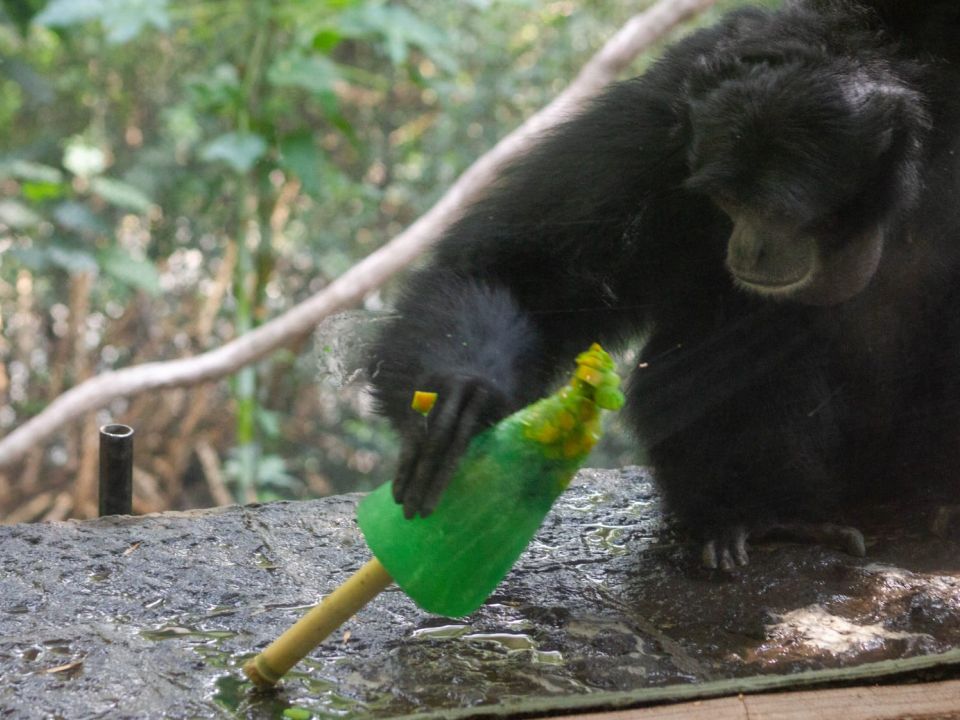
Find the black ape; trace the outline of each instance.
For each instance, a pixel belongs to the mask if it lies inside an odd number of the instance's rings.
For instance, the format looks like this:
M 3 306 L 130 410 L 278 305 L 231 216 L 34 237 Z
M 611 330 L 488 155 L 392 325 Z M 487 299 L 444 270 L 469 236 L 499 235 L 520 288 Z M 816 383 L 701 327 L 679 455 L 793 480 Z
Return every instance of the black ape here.
M 556 371 L 594 340 L 613 347 L 645 336 L 642 362 L 630 381 L 628 415 L 651 454 L 659 483 L 673 512 L 706 543 L 707 564 L 744 564 L 746 535 L 775 523 L 818 523 L 862 496 L 872 496 L 888 477 L 927 487 L 942 468 L 960 467 L 960 194 L 960 0 L 930 2 L 806 0 L 777 11 L 743 10 L 677 44 L 645 76 L 615 85 L 581 115 L 548 135 L 443 237 L 430 264 L 409 281 L 395 320 L 380 336 L 370 365 L 376 398 L 402 434 L 403 450 L 394 493 L 410 515 L 432 510 L 465 444 L 479 429 L 542 395 Z M 440 392 L 428 424 L 408 407 L 414 388 Z

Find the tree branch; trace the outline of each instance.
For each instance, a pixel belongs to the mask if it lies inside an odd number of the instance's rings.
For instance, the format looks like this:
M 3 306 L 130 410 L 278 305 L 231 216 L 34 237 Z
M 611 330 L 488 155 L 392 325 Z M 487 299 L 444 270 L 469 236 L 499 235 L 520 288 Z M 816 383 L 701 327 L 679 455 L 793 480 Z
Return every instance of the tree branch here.
M 365 258 L 318 293 L 256 329 L 216 349 L 191 358 L 150 363 L 101 374 L 82 383 L 59 396 L 46 409 L 0 440 L 0 468 L 16 462 L 32 447 L 53 435 L 62 425 L 117 398 L 160 389 L 190 385 L 226 376 L 280 348 L 293 337 L 309 332 L 321 320 L 334 312 L 354 305 L 421 254 L 452 220 L 488 185 L 505 162 L 520 155 L 540 133 L 570 116 L 614 78 L 639 54 L 680 23 L 714 4 L 717 0 L 662 0 L 632 18 L 590 59 L 572 83 L 561 94 L 471 165 L 429 211 L 394 239 Z

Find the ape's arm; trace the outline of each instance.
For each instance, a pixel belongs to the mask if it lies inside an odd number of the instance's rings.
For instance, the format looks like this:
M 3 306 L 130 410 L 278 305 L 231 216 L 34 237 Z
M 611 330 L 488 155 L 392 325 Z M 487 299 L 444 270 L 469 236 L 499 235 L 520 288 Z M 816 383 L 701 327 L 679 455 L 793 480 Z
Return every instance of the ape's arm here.
M 665 286 L 688 255 L 675 246 L 696 242 L 698 231 L 670 234 L 680 216 L 684 227 L 716 226 L 720 215 L 704 201 L 683 191 L 689 130 L 679 99 L 685 74 L 690 62 L 715 41 L 717 29 L 689 38 L 644 77 L 614 86 L 585 113 L 560 127 L 505 174 L 495 188 L 444 235 L 430 264 L 411 278 L 398 305 L 398 317 L 380 334 L 370 365 L 375 397 L 401 434 L 403 448 L 394 491 L 409 515 L 432 511 L 469 439 L 479 430 L 542 395 L 557 366 L 595 341 L 616 346 L 619 338 L 634 336 L 645 317 L 642 306 L 650 297 L 670 298 Z M 409 407 L 415 389 L 438 392 L 438 403 L 426 420 Z M 674 248 L 662 255 L 656 245 Z
M 931 158 L 952 169 L 957 111 L 948 88 L 956 86 L 956 49 L 947 36 L 926 37 L 926 22 L 942 15 L 954 28 L 958 0 L 909 5 L 885 0 L 800 0 L 777 12 L 743 11 L 678 44 L 642 78 L 615 86 L 592 107 L 545 138 L 442 238 L 431 265 L 413 279 L 399 305 L 400 316 L 382 333 L 371 365 L 375 394 L 402 434 L 403 452 L 394 493 L 409 515 L 431 511 L 468 440 L 478 429 L 540 395 L 556 368 L 594 340 L 610 346 L 646 334 L 643 372 L 633 373 L 628 412 L 645 441 L 670 508 L 706 540 L 708 564 L 731 567 L 746 560 L 745 537 L 772 522 L 818 519 L 850 486 L 844 464 L 872 419 L 857 405 L 897 383 L 876 382 L 876 369 L 888 365 L 899 373 L 917 343 L 901 330 L 926 323 L 952 301 L 929 284 L 950 283 L 956 266 L 955 216 L 939 220 L 945 183 L 929 183 Z M 439 403 L 426 420 L 408 407 L 416 389 L 438 391 Z M 906 319 L 886 332 L 875 326 L 889 317 Z M 910 394 L 906 389 L 883 406 L 886 414 Z

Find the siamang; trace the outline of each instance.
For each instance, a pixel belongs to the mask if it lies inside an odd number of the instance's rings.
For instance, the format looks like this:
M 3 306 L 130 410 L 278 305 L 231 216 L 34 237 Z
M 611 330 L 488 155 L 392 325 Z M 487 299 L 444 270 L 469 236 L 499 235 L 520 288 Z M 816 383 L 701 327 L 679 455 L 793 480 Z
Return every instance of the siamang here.
M 746 541 L 776 528 L 862 553 L 862 536 L 843 522 L 847 512 L 890 487 L 927 491 L 960 468 L 960 0 L 789 0 L 781 10 L 741 9 L 678 42 L 643 76 L 613 85 L 588 108 L 542 138 L 443 234 L 429 262 L 407 281 L 393 318 L 376 339 L 369 363 L 375 400 L 399 431 L 403 445 L 393 492 L 408 516 L 430 514 L 471 436 L 542 394 L 576 354 L 595 341 L 615 349 L 643 339 L 642 353 L 628 383 L 625 416 L 645 446 L 669 510 L 702 542 L 704 564 L 729 569 L 748 563 Z M 426 421 L 409 407 L 414 389 L 438 391 L 440 399 Z

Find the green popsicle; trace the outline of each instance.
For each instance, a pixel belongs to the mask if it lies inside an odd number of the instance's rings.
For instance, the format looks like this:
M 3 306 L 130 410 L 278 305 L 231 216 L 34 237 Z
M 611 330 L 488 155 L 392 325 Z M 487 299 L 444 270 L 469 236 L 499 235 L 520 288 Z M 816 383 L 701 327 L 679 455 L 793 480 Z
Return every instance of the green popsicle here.
M 357 521 L 372 552 L 394 580 L 420 607 L 432 613 L 454 617 L 465 615 L 477 609 L 500 582 L 532 538 L 558 495 L 564 490 L 599 437 L 601 409 L 617 409 L 624 403 L 612 359 L 596 344 L 577 358 L 577 368 L 569 384 L 554 394 L 520 410 L 474 438 L 435 511 L 426 518 L 405 519 L 401 508 L 393 499 L 390 484 L 382 486 L 359 503 Z
M 617 410 L 624 401 L 611 357 L 596 344 L 577 358 L 577 368 L 568 386 L 512 415 L 473 439 L 437 509 L 427 518 L 405 519 L 388 483 L 361 501 L 356 518 L 375 557 L 262 651 L 243 665 L 244 674 L 259 688 L 269 688 L 325 638 L 394 580 L 418 605 L 431 612 L 454 617 L 468 614 L 480 606 L 508 571 L 538 529 L 554 500 L 565 488 L 601 434 L 600 409 Z M 411 407 L 426 414 L 436 397 L 432 393 L 417 392 Z

